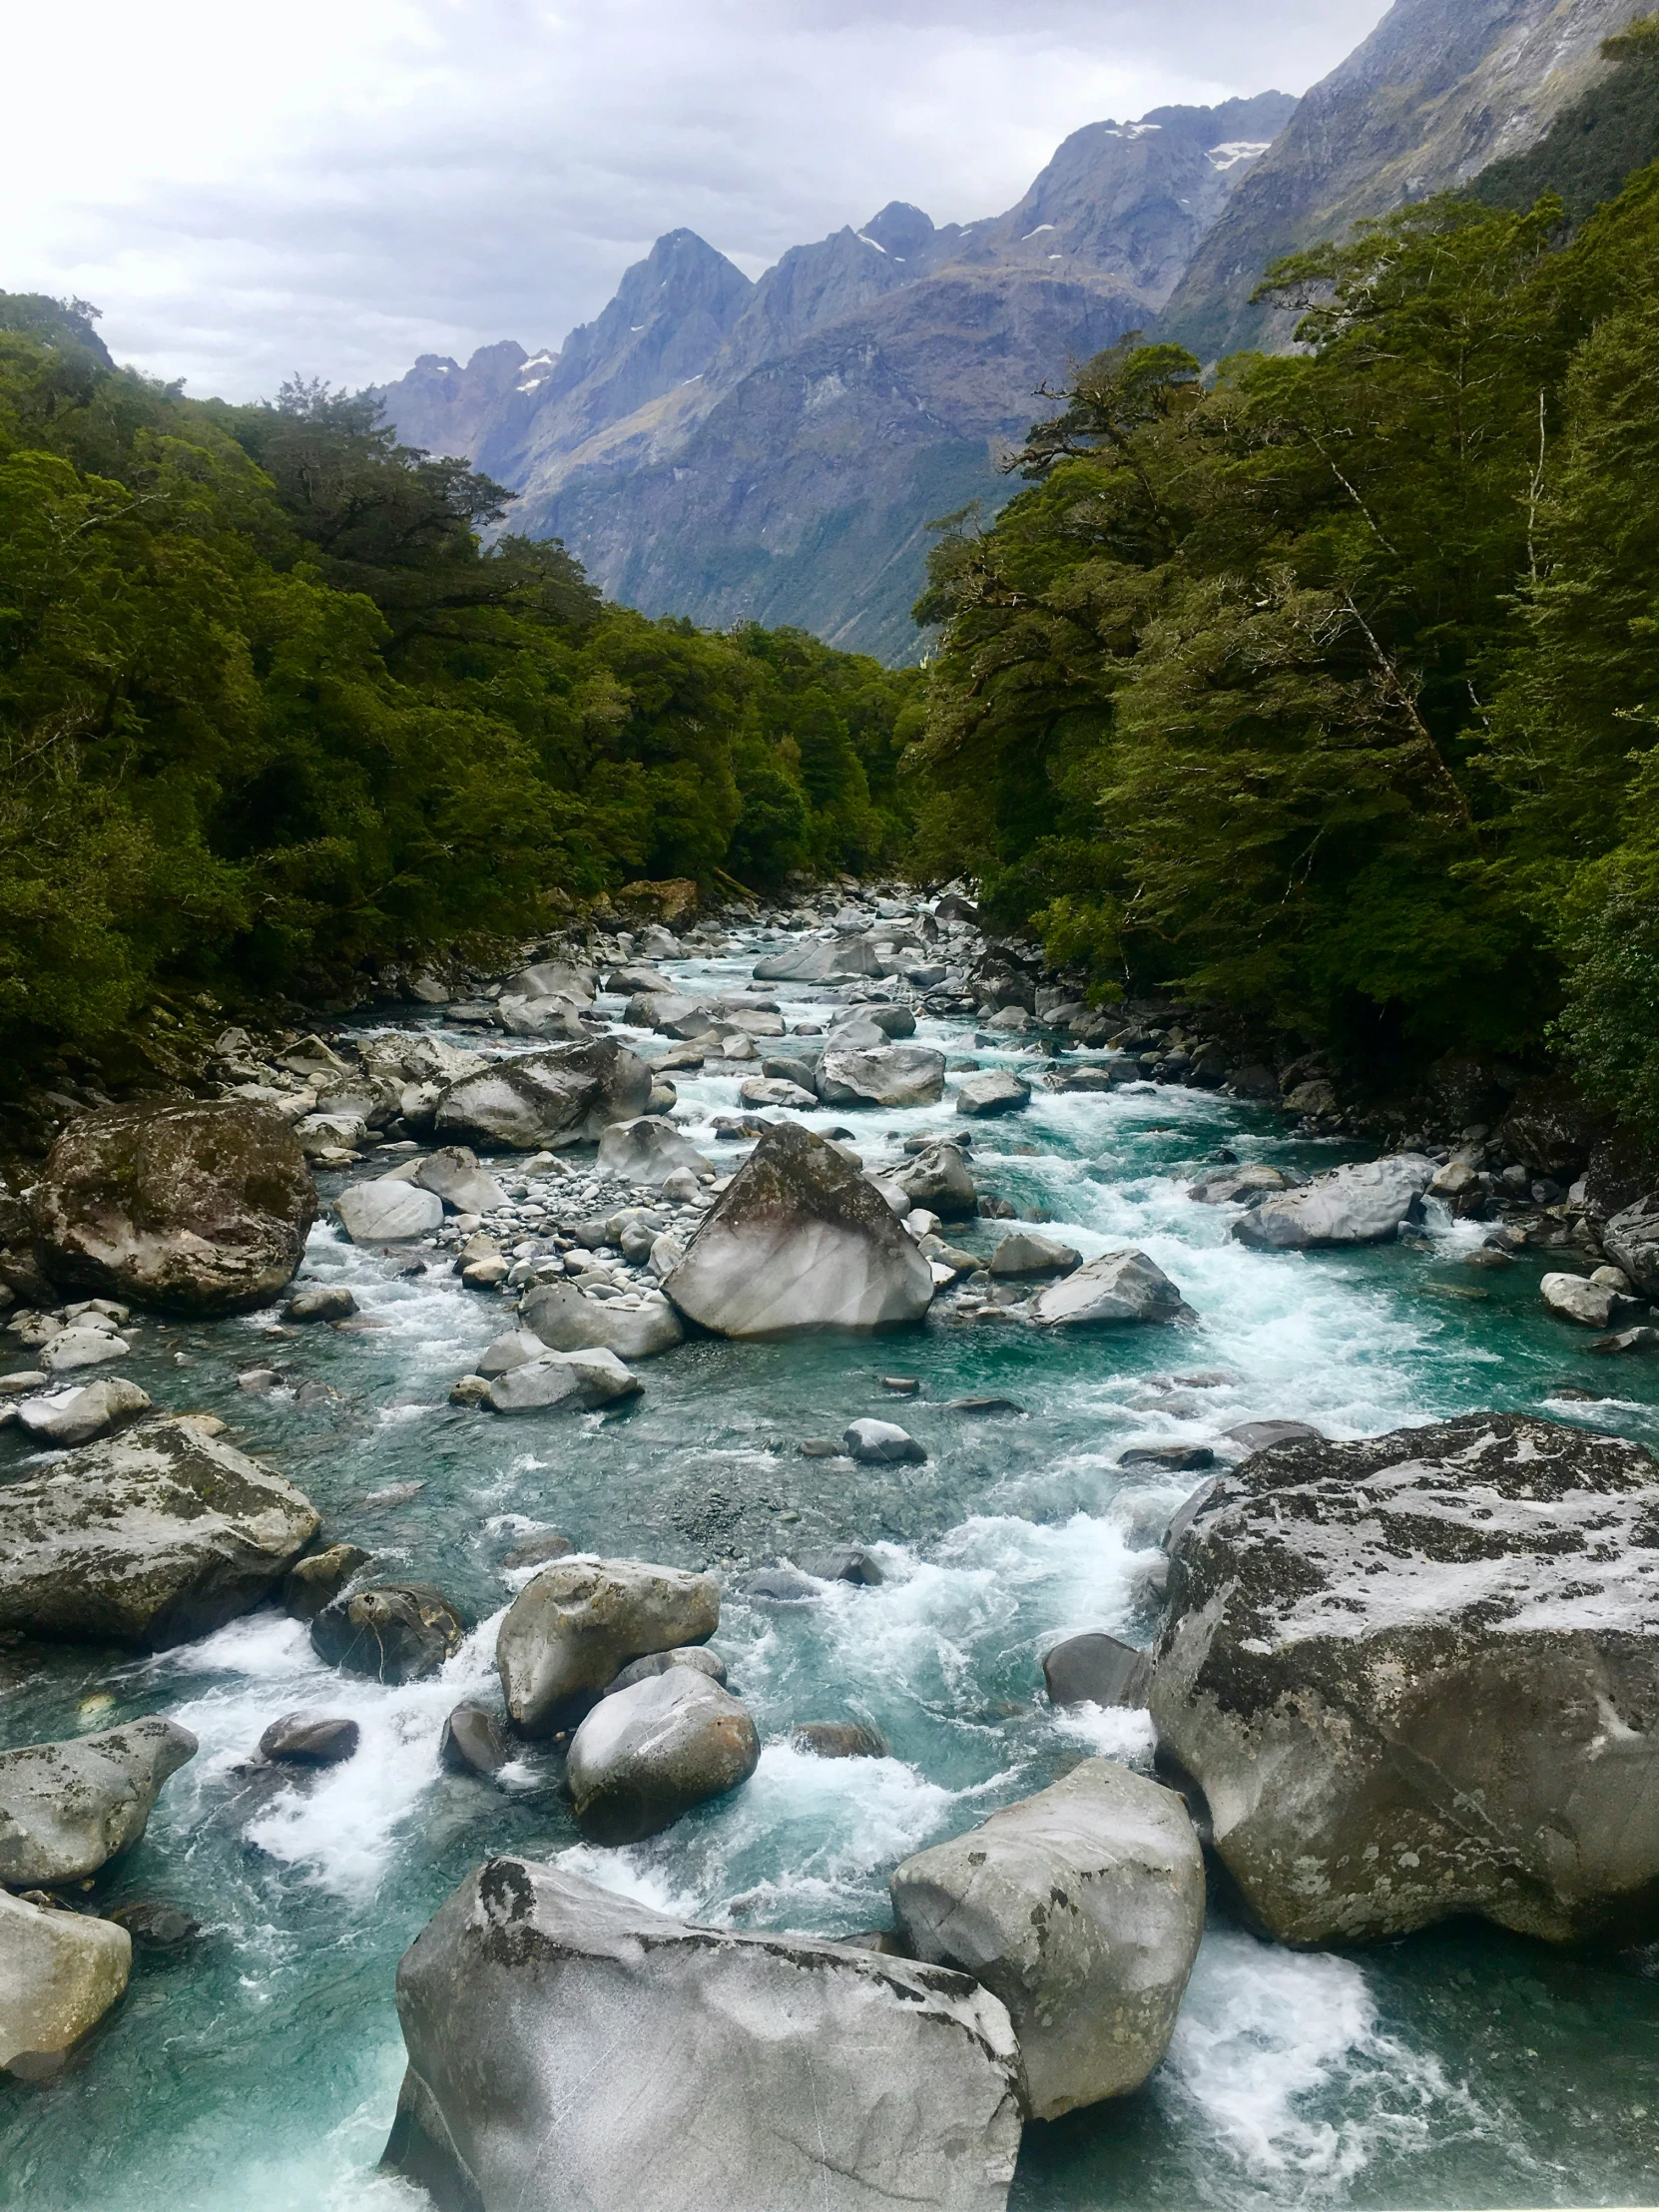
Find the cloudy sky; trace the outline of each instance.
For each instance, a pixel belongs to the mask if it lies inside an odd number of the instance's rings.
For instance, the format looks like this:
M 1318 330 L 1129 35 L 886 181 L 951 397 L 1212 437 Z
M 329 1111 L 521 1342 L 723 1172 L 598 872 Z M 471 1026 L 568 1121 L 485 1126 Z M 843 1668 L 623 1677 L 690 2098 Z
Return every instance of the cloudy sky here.
M 1299 93 L 1333 67 L 1385 13 L 1386 0 L 288 0 L 277 10 L 206 0 L 85 0 L 9 10 L 7 127 L 0 139 L 0 288 L 80 294 L 104 308 L 103 331 L 118 357 L 232 398 L 270 393 L 292 368 L 352 385 L 398 373 L 422 350 L 457 354 L 505 335 L 539 347 L 599 311 L 623 268 L 665 230 L 688 224 L 755 276 L 787 247 L 867 218 L 890 198 L 914 201 L 939 221 L 970 220 L 1011 206 L 1061 137 L 1087 121 L 1276 87 Z

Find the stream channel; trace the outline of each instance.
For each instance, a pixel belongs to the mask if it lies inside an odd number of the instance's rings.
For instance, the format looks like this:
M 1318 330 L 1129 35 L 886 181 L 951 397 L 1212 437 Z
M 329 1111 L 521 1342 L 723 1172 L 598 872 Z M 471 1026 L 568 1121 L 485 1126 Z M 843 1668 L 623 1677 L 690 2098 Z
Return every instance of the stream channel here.
M 1426 1245 L 1320 1254 L 1252 1254 L 1227 1235 L 1236 1210 L 1190 1203 L 1184 1182 L 1220 1146 L 1307 1174 L 1352 1154 L 1286 1135 L 1282 1116 L 1213 1094 L 1141 1083 L 1106 1094 L 1035 1094 L 1022 1116 L 964 1126 L 950 1108 L 803 1114 L 815 1128 L 851 1127 L 867 1166 L 891 1159 L 906 1136 L 970 1125 L 975 1176 L 1089 1256 L 1135 1244 L 1176 1280 L 1198 1324 L 1043 1336 L 1020 1322 L 930 1320 L 898 1338 L 689 1344 L 641 1369 L 645 1396 L 615 1414 L 502 1416 L 449 1405 L 448 1386 L 510 1318 L 499 1296 L 465 1291 L 442 1255 L 418 1281 L 319 1221 L 303 1273 L 348 1284 L 379 1329 L 285 1333 L 286 1387 L 254 1397 L 237 1379 L 273 1343 L 271 1314 L 205 1326 L 147 1321 L 125 1368 L 164 1408 L 211 1410 L 313 1497 L 327 1532 L 369 1545 L 383 1574 L 437 1583 L 479 1626 L 441 1679 L 390 1689 L 324 1667 L 301 1626 L 269 1609 L 151 1660 L 81 1649 L 0 1651 L 1 1744 L 67 1736 L 162 1712 L 196 1732 L 201 1753 L 166 1786 L 144 1842 L 101 1884 L 100 1907 L 165 1898 L 203 1922 L 202 1940 L 179 1956 L 138 1953 L 131 1990 L 66 2071 L 48 2083 L 0 2082 L 0 2205 L 70 2212 L 420 2212 L 422 2193 L 376 2172 L 403 2064 L 392 1986 L 399 1953 L 470 1867 L 499 1851 L 551 1860 L 690 1919 L 838 1936 L 885 1924 L 891 1866 L 1097 1753 L 1148 1761 L 1147 1716 L 1048 1706 L 1039 1657 L 1062 1634 L 1100 1627 L 1144 1644 L 1157 1623 L 1148 1575 L 1167 1517 L 1194 1481 L 1117 1466 L 1137 1443 L 1212 1443 L 1242 1420 L 1290 1415 L 1346 1439 L 1477 1408 L 1528 1408 L 1655 1441 L 1659 1369 L 1587 1356 L 1588 1338 L 1545 1314 L 1533 1258 L 1501 1272 L 1467 1267 L 1479 1228 L 1431 1217 Z M 1023 2212 L 1206 2206 L 1484 2207 L 1650 2203 L 1659 2131 L 1659 1951 L 1585 1958 L 1465 1922 L 1363 1952 L 1299 1953 L 1257 1940 L 1217 1904 L 1168 2057 L 1139 2095 L 1027 2131 L 1011 2202 Z M 525 1573 L 500 1566 L 525 1531 L 555 1525 L 588 1550 L 723 1570 L 729 1587 L 716 1645 L 766 1744 L 753 1780 L 646 1844 L 612 1852 L 581 1844 L 547 1755 L 527 1756 L 496 1785 L 439 1771 L 442 1720 L 462 1695 L 492 1692 L 495 1626 Z M 252 1794 L 243 1766 L 274 1717 L 299 1708 L 356 1717 L 363 1748 L 312 1785 Z M 787 1606 L 742 1597 L 745 1571 L 841 1539 L 870 1545 L 887 1579 Z M 902 1420 L 928 1447 L 925 1465 L 875 1468 L 801 1456 L 796 1445 L 866 1413 Z M 681 1120 L 726 1170 L 748 1149 L 716 1140 L 707 1117 L 737 1111 L 738 1077 L 680 1072 Z M 866 1721 L 891 1747 L 884 1760 L 820 1760 L 791 1747 L 798 1720 Z M 670 971 L 696 992 L 741 986 L 762 944 L 759 931 Z M 1034 1074 L 1030 1055 L 974 1047 L 972 1023 L 922 1020 L 915 1041 Z M 788 1021 L 830 1018 L 822 988 L 779 985 Z M 972 1418 L 945 1401 L 972 1394 L 1012 1397 L 1024 1412 Z M 983 1220 L 950 1237 L 988 1253 L 1007 1225 Z M 0 1439 L 0 1476 L 34 1462 L 13 1430 Z M 919 1398 L 893 1400 L 880 1377 L 918 1376 Z M 1627 1396 L 1560 1399 L 1560 1386 Z

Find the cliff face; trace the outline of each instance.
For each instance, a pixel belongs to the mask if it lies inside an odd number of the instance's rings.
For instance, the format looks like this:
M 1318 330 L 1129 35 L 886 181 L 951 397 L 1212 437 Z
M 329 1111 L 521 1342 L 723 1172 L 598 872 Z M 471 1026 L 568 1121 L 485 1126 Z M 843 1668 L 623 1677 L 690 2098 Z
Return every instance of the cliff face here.
M 1600 42 L 1649 8 L 1653 0 L 1396 0 L 1389 13 L 1355 54 L 1308 94 L 1278 141 L 1239 190 L 1204 240 L 1160 320 L 1159 334 L 1188 344 L 1207 361 L 1247 346 L 1286 342 L 1287 320 L 1250 305 L 1250 293 L 1274 259 L 1438 191 L 1463 185 L 1491 163 L 1535 145 L 1558 115 L 1608 68 L 1599 55 Z

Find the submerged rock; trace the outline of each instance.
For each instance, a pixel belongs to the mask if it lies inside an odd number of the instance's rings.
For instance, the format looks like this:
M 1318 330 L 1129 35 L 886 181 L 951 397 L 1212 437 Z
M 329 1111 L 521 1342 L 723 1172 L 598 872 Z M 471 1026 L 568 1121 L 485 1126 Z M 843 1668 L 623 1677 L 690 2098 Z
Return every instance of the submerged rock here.
M 817 1757 L 830 1759 L 859 1758 L 883 1758 L 888 1756 L 888 1746 L 878 1731 L 871 1727 L 855 1723 L 807 1722 L 795 1724 L 792 1740 L 799 1748 Z
M 672 1305 L 655 1297 L 636 1308 L 623 1307 L 618 1301 L 589 1299 L 571 1282 L 556 1282 L 537 1287 L 525 1295 L 520 1311 L 524 1331 L 532 1335 L 542 1347 L 561 1352 L 605 1349 L 626 1362 L 658 1357 L 684 1342 L 685 1331 Z
M 1131 1250 L 1105 1254 L 1042 1292 L 1031 1309 L 1038 1324 L 1055 1327 L 1089 1327 L 1141 1322 L 1169 1323 L 1192 1318 L 1177 1286 L 1142 1252 Z
M 1274 1446 L 1211 1481 L 1173 1542 L 1168 1616 L 1156 1652 L 1151 1705 L 1161 1742 L 1202 1783 L 1214 1816 L 1215 1845 L 1255 1915 L 1280 1939 L 1313 1945 L 1389 1937 L 1465 1912 L 1556 1942 L 1591 1936 L 1635 1943 L 1659 1927 L 1659 1830 L 1648 1816 L 1659 1775 L 1653 1719 L 1659 1672 L 1659 1469 L 1644 1449 L 1620 1438 L 1517 1414 L 1479 1414 L 1358 1443 L 1302 1442 Z
M 311 1644 L 321 1658 L 347 1671 L 393 1685 L 434 1676 L 460 1648 L 466 1629 L 456 1608 L 433 1587 L 416 1583 L 367 1585 L 331 1601 L 311 1621 Z
M 1403 1223 L 1420 1219 L 1422 1195 L 1434 1173 L 1434 1163 L 1418 1155 L 1404 1154 L 1339 1168 L 1300 1188 L 1270 1196 L 1232 1225 L 1232 1237 L 1256 1250 L 1285 1250 L 1373 1244 L 1393 1238 Z
M 500 1060 L 484 1071 L 455 1083 L 438 1103 L 434 1122 L 439 1134 L 475 1135 L 510 1148 L 529 1152 L 600 1139 L 611 1124 L 633 1119 L 645 1113 L 652 1089 L 651 1070 L 642 1059 L 613 1040 L 605 1039 Z
M 143 1838 L 150 1814 L 167 1779 L 195 1755 L 199 1742 L 190 1732 L 163 1718 L 148 1718 L 78 1739 L 30 1745 L 0 1753 L 0 1884 L 17 1890 L 64 1883 L 90 1876 Z
M 673 1667 L 602 1697 L 579 1726 L 569 1748 L 566 1778 L 583 1838 L 607 1845 L 633 1844 L 668 1827 L 694 1806 L 735 1789 L 753 1773 L 760 1756 L 759 1733 L 744 1706 L 720 1685 L 693 1667 Z
M 837 2212 L 1003 2212 L 1018 2150 L 1018 2056 L 1004 2007 L 963 1977 L 841 1944 L 690 1927 L 547 1866 L 495 1859 L 468 1879 L 416 1939 L 397 1971 L 397 2002 L 410 2060 L 385 2162 L 422 2182 L 444 2202 L 520 2212 L 566 2212 L 571 2205 L 627 2206 L 630 2212 L 771 2212 L 833 2205 Z
M 318 1515 L 308 1500 L 282 1477 L 188 1421 L 157 1417 L 142 1422 L 114 1439 L 82 1446 L 37 1477 L 0 1486 L 0 1628 L 20 1628 L 37 1635 L 104 1639 L 145 1649 L 161 1649 L 198 1638 L 253 1607 L 284 1574 L 317 1530 Z
M 880 1195 L 833 1145 L 793 1123 L 769 1130 L 700 1226 L 680 1263 L 667 1276 L 662 1287 L 682 1313 L 706 1329 L 736 1338 L 827 1328 L 869 1329 L 917 1320 L 931 1303 L 934 1287 L 930 1268 Z
M 244 1311 L 273 1301 L 294 1275 L 316 1210 L 316 1193 L 300 1147 L 287 1123 L 262 1105 L 228 1102 L 106 1108 L 79 1117 L 54 1145 L 30 1198 L 31 1221 L 41 1258 L 55 1283 L 200 1317 Z
M 0 1891 L 0 2066 L 32 2079 L 45 2076 L 123 1994 L 131 1971 L 132 1939 L 126 1931 L 112 1923 L 69 1912 L 41 1908 Z
M 540 1573 L 519 1593 L 500 1626 L 496 1656 L 510 1719 L 526 1735 L 543 1735 L 582 1717 L 630 1660 L 709 1640 L 720 1626 L 720 1593 L 716 1577 L 629 1560 L 573 1559 L 559 1562 Z
M 1136 2089 L 1163 2058 L 1204 1930 L 1205 1878 L 1201 1847 L 1180 1797 L 1114 1762 L 1096 1758 L 1037 1795 L 1003 1809 L 972 1831 L 902 1862 L 889 1881 L 894 1911 L 917 1956 L 970 1974 L 1005 2003 L 1019 2041 L 1029 2113 L 1044 2119 Z

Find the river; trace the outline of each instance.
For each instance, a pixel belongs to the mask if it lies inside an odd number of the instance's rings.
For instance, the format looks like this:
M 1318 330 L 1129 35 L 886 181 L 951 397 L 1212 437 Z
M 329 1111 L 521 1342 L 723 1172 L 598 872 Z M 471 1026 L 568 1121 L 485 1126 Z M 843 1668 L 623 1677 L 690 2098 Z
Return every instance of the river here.
M 896 1859 L 1039 1787 L 1091 1751 L 1147 1759 L 1145 1715 L 1053 1712 L 1043 1697 L 1040 1652 L 1061 1633 L 1093 1627 L 1150 1639 L 1160 1531 L 1190 1482 L 1117 1466 L 1132 1444 L 1208 1442 L 1240 1420 L 1289 1415 L 1346 1438 L 1480 1407 L 1535 1409 L 1654 1440 L 1659 1372 L 1586 1356 L 1587 1338 L 1543 1312 L 1535 1260 L 1495 1273 L 1466 1265 L 1480 1231 L 1435 1217 L 1426 1248 L 1264 1256 L 1229 1241 L 1231 1211 L 1191 1204 L 1184 1180 L 1219 1148 L 1307 1172 L 1349 1155 L 1287 1136 L 1281 1116 L 1213 1094 L 1141 1084 L 1107 1094 L 1036 1094 L 1022 1117 L 973 1127 L 975 1175 L 1085 1253 L 1141 1245 L 1198 1310 L 1197 1326 L 1041 1337 L 1018 1322 L 931 1320 L 901 1339 L 689 1345 L 641 1369 L 645 1397 L 618 1414 L 497 1416 L 449 1405 L 446 1392 L 507 1315 L 436 1265 L 417 1280 L 319 1223 L 305 1273 L 348 1284 L 377 1330 L 270 1333 L 269 1315 L 205 1326 L 147 1322 L 125 1369 L 165 1407 L 213 1410 L 314 1498 L 328 1531 L 370 1545 L 383 1573 L 436 1582 L 479 1623 L 441 1680 L 392 1689 L 337 1674 L 313 1657 L 304 1628 L 270 1610 L 152 1660 L 67 1649 L 0 1651 L 6 1745 L 88 1731 L 159 1711 L 197 1733 L 200 1755 L 167 1785 L 144 1842 L 103 1884 L 101 1903 L 166 1898 L 202 1920 L 203 1939 L 178 1957 L 140 1953 L 129 1993 L 68 2070 L 48 2084 L 0 2083 L 0 2205 L 61 2212 L 416 2212 L 421 2193 L 376 2171 L 403 2062 L 391 1988 L 398 1955 L 470 1866 L 503 1850 L 556 1861 L 687 1917 L 839 1936 L 887 1922 L 885 1879 Z M 1659 2133 L 1659 1951 L 1591 1960 L 1466 1923 L 1363 1952 L 1301 1954 L 1255 1940 L 1217 1904 L 1169 2055 L 1140 2095 L 1027 2132 L 1011 2202 L 1023 2212 L 1139 2207 L 1582 2205 L 1649 2201 Z M 581 1844 L 545 1756 L 526 1757 L 496 1786 L 439 1772 L 436 1743 L 449 1707 L 492 1682 L 495 1626 L 516 1585 L 500 1561 L 523 1532 L 555 1524 L 584 1549 L 728 1571 L 732 1580 L 716 1645 L 767 1746 L 751 1783 L 643 1846 L 608 1852 Z M 271 1719 L 299 1707 L 356 1717 L 362 1749 L 307 1791 L 239 1774 Z M 842 1538 L 871 1545 L 887 1579 L 791 1607 L 742 1597 L 745 1569 Z M 868 1412 L 902 1420 L 929 1448 L 925 1465 L 877 1469 L 801 1456 L 796 1445 Z M 868 1163 L 953 1120 L 943 1108 L 804 1115 L 817 1127 L 852 1126 Z M 885 1760 L 821 1761 L 791 1748 L 794 1722 L 848 1718 L 880 1729 Z M 688 1132 L 731 1165 L 706 1119 L 736 1110 L 738 1078 L 679 1074 Z M 758 951 L 754 932 L 718 957 L 669 964 L 696 991 L 746 981 Z M 1031 1071 L 1020 1052 L 974 1049 L 971 1023 L 922 1021 L 916 1041 Z M 275 1342 L 288 1371 L 270 1396 L 241 1390 L 238 1374 Z M 973 1393 L 1012 1397 L 1023 1412 L 971 1417 L 947 1402 Z M 811 987 L 780 985 L 790 1020 L 828 1018 Z M 1005 1227 L 981 1221 L 952 1239 L 988 1252 Z M 918 1377 L 922 1395 L 899 1403 L 880 1384 L 892 1373 Z M 14 1432 L 0 1439 L 1 1473 L 26 1462 Z

